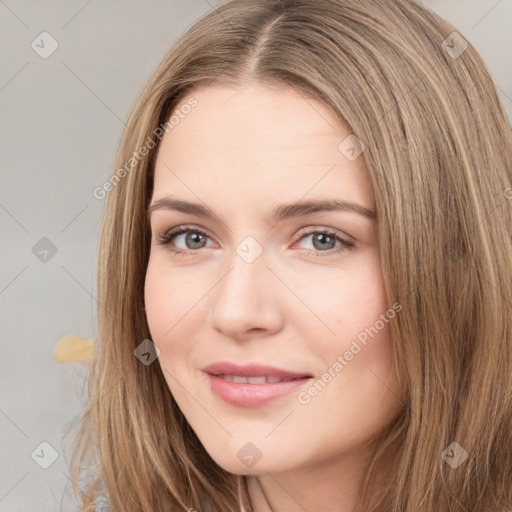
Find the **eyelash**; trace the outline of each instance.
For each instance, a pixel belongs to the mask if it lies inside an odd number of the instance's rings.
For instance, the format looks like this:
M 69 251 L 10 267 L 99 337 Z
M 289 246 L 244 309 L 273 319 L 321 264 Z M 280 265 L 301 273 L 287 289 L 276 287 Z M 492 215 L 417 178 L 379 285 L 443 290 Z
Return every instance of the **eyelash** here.
M 185 225 L 172 229 L 164 234 L 157 236 L 157 244 L 168 246 L 173 253 L 180 256 L 191 256 L 201 249 L 189 250 L 171 249 L 171 242 L 180 234 L 192 232 L 210 238 L 208 234 L 203 231 L 192 226 Z M 337 248 L 326 251 L 304 250 L 308 255 L 311 254 L 315 256 L 327 256 L 337 254 L 347 250 L 353 249 L 355 245 L 353 242 L 341 237 L 336 232 L 321 228 L 319 229 L 312 229 L 308 231 L 304 231 L 299 233 L 301 239 L 307 236 L 318 233 L 333 237 L 342 244 Z

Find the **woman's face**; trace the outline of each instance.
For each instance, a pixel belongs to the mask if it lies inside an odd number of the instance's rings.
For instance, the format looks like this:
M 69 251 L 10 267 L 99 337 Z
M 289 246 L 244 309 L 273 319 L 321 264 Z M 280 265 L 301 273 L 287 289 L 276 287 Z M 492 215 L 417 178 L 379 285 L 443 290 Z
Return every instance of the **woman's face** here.
M 218 85 L 195 91 L 181 103 L 195 106 L 183 109 L 161 141 L 156 165 L 151 217 L 152 243 L 145 284 L 145 304 L 152 340 L 160 350 L 158 362 L 174 399 L 209 454 L 224 470 L 239 474 L 274 473 L 334 463 L 356 452 L 396 416 L 401 407 L 392 354 L 391 325 L 402 306 L 387 304 L 380 262 L 376 221 L 370 217 L 375 204 L 358 143 L 323 104 L 287 88 L 270 88 L 254 84 L 236 90 Z M 230 363 L 237 366 L 258 365 L 278 369 L 273 380 L 283 379 L 283 370 L 304 378 L 279 384 L 256 379 L 214 377 L 203 370 L 214 363 Z M 295 203 L 322 203 L 342 200 L 357 206 L 340 209 L 290 206 Z M 158 244 L 171 229 L 187 226 L 188 231 Z M 216 373 L 243 376 L 240 369 L 218 368 Z M 272 371 L 260 368 L 248 373 L 254 377 L 270 375 Z M 165 199 L 180 202 L 175 210 Z

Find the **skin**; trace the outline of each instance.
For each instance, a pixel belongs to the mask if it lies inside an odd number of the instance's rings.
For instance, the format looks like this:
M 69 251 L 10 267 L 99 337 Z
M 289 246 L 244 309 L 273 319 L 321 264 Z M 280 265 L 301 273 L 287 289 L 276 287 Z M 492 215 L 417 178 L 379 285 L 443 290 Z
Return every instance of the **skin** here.
M 318 380 L 350 347 L 357 335 L 371 326 L 391 307 L 386 301 L 376 223 L 357 213 L 345 211 L 320 212 L 271 224 L 267 219 L 276 204 L 333 196 L 371 208 L 376 207 L 362 156 L 351 161 L 337 147 L 350 133 L 325 105 L 290 88 L 251 83 L 235 89 L 219 83 L 190 93 L 199 104 L 162 138 L 156 163 L 152 202 L 168 195 L 209 206 L 223 222 L 167 209 L 158 209 L 151 214 L 152 244 L 145 284 L 146 313 L 153 341 L 160 350 L 158 362 L 174 399 L 211 457 L 227 472 L 248 475 L 251 500 L 256 512 L 290 512 L 301 511 L 344 512 L 353 510 L 356 492 L 371 453 L 366 444 L 400 413 L 402 406 L 393 360 L 390 320 L 308 404 L 300 404 L 295 393 L 255 409 L 230 405 L 211 392 L 203 367 L 214 362 L 259 363 L 311 374 Z M 185 223 L 208 233 L 208 238 L 179 234 L 169 246 L 159 245 L 156 238 Z M 335 253 L 341 242 L 330 239 L 314 244 L 315 235 L 300 233 L 316 227 L 355 241 L 355 247 Z M 260 256 L 250 265 L 236 253 L 237 246 L 249 235 L 264 249 Z M 250 441 L 262 456 L 251 468 L 238 459 L 237 452 Z M 188 252 L 188 256 L 173 254 L 172 248 Z

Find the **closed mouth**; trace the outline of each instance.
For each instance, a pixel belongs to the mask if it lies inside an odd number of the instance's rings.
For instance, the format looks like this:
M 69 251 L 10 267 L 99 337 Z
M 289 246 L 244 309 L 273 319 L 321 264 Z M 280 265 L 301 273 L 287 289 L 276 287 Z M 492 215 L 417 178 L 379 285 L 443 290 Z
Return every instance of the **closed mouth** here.
M 286 382 L 303 379 L 308 377 L 297 377 L 293 378 L 289 377 L 280 377 L 271 375 L 265 376 L 255 376 L 249 377 L 234 375 L 226 375 L 221 374 L 217 375 L 212 375 L 212 376 L 220 378 L 224 380 L 236 383 L 247 384 L 269 384 L 282 382 Z

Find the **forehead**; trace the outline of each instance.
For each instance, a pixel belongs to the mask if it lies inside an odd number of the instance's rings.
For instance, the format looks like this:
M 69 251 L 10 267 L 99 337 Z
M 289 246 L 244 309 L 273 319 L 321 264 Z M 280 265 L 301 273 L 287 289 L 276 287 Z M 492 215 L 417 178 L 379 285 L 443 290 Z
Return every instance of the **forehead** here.
M 356 199 L 371 205 L 372 199 L 369 191 L 363 156 L 351 161 L 340 150 L 340 144 L 350 135 L 350 131 L 338 121 L 335 114 L 323 103 L 289 87 L 283 86 L 269 86 L 255 83 L 236 88 L 218 84 L 195 90 L 180 101 L 175 113 L 193 97 L 196 105 L 179 116 L 179 122 L 162 138 L 155 167 L 154 197 L 181 191 L 191 198 L 191 193 L 222 196 L 224 192 L 244 191 L 245 201 L 251 196 L 269 199 L 275 194 L 275 200 L 298 200 L 311 190 L 316 194 L 324 192 L 331 194 L 337 191 L 347 199 Z

